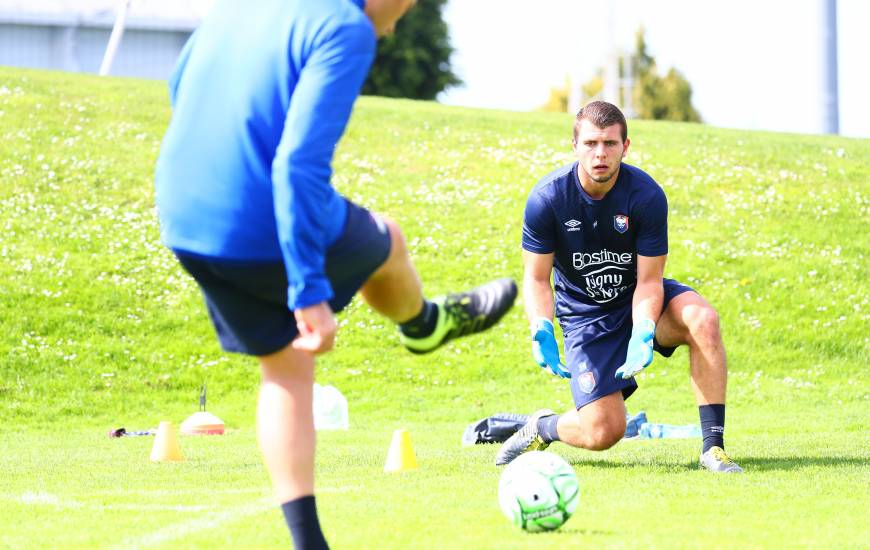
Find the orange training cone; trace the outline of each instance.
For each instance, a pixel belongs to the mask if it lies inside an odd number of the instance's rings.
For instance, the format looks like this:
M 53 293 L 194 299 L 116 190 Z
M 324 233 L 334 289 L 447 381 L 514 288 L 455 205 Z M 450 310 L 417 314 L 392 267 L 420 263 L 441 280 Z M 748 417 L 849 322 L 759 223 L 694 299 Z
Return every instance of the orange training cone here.
M 184 460 L 178 441 L 174 425 L 168 421 L 162 421 L 159 425 L 150 457 L 151 462 L 180 461 Z
M 404 429 L 397 429 L 394 432 L 384 469 L 385 472 L 399 472 L 412 470 L 416 470 L 418 467 L 417 461 L 408 431 Z
M 202 384 L 199 402 L 199 411 L 193 414 L 183 421 L 180 427 L 181 433 L 185 435 L 220 435 L 224 433 L 225 429 L 224 422 L 219 418 L 205 410 L 206 404 L 206 385 Z
M 183 421 L 180 427 L 180 432 L 184 435 L 220 435 L 225 433 L 225 426 L 223 421 L 211 413 L 204 411 L 200 411 L 193 414 Z

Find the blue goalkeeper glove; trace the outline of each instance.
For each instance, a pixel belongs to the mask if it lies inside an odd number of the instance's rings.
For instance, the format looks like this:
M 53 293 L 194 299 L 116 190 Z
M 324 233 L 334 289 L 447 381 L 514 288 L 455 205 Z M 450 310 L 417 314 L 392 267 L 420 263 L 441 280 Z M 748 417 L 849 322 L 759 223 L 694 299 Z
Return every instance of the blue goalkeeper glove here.
M 632 378 L 650 364 L 653 358 L 653 342 L 655 330 L 655 323 L 649 319 L 644 319 L 634 324 L 628 346 L 626 359 L 624 364 L 617 369 L 615 376 L 618 379 L 626 380 Z
M 549 319 L 543 318 L 539 318 L 531 328 L 532 340 L 532 354 L 535 361 L 543 368 L 549 368 L 553 374 L 565 378 L 570 378 L 571 374 L 561 362 L 558 345 L 555 339 L 553 323 Z

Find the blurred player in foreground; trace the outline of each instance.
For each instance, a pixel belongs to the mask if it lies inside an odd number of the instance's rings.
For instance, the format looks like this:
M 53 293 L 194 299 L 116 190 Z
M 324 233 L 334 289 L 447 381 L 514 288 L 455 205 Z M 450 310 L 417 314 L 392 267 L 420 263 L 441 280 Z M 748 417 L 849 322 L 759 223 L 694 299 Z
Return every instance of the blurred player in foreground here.
M 333 348 L 336 329 L 334 314 L 348 304 L 357 290 L 373 308 L 398 324 L 403 344 L 412 352 L 428 353 L 452 338 L 484 330 L 495 324 L 512 305 L 518 292 L 512 280 L 503 279 L 439 300 L 426 300 L 399 227 L 340 196 L 330 184 L 332 157 L 374 57 L 377 37 L 387 35 L 415 0 L 265 0 L 255 4 L 226 0 L 219 1 L 185 46 L 169 84 L 173 115 L 162 146 L 156 172 L 157 203 L 163 240 L 199 285 L 223 349 L 258 357 L 262 381 L 258 402 L 257 427 L 259 444 L 296 548 L 327 548 L 317 515 L 314 496 L 315 436 L 311 406 L 315 356 Z

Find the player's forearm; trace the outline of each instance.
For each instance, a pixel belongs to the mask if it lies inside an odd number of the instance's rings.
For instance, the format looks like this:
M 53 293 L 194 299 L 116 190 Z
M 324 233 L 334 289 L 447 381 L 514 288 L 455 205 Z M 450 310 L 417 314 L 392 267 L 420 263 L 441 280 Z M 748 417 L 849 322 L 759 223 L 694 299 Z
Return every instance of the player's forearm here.
M 633 295 L 632 310 L 633 321 L 636 323 L 641 320 L 645 319 L 649 319 L 656 323 L 661 315 L 664 295 L 662 280 L 638 283 Z
M 525 309 L 530 325 L 542 317 L 552 321 L 554 314 L 554 304 L 553 291 L 549 279 L 539 279 L 529 276 L 525 276 L 523 282 L 523 289 L 525 305 Z
M 283 132 L 272 163 L 273 197 L 277 228 L 288 276 L 288 306 L 292 309 L 314 305 L 332 298 L 333 292 L 325 271 L 326 239 L 339 220 L 331 219 L 323 213 L 342 211 L 343 200 L 331 185 L 331 163 L 335 148 L 343 133 L 375 52 L 374 36 L 368 26 L 344 27 L 312 52 L 293 89 L 292 98 L 288 107 Z

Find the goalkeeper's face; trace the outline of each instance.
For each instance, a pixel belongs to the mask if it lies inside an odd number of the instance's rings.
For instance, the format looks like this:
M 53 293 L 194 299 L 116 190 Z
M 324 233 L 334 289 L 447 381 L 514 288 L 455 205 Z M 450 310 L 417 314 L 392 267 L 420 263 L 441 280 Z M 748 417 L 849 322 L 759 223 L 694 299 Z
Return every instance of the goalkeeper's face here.
M 375 28 L 376 33 L 379 38 L 392 34 L 399 19 L 412 7 L 416 4 L 417 0 L 366 0 L 365 12 L 372 22 Z
M 604 128 L 597 127 L 590 120 L 582 120 L 576 140 L 573 145 L 582 172 L 593 182 L 601 184 L 610 184 L 617 176 L 623 158 L 628 149 L 630 140 L 622 141 L 620 124 L 614 124 Z

